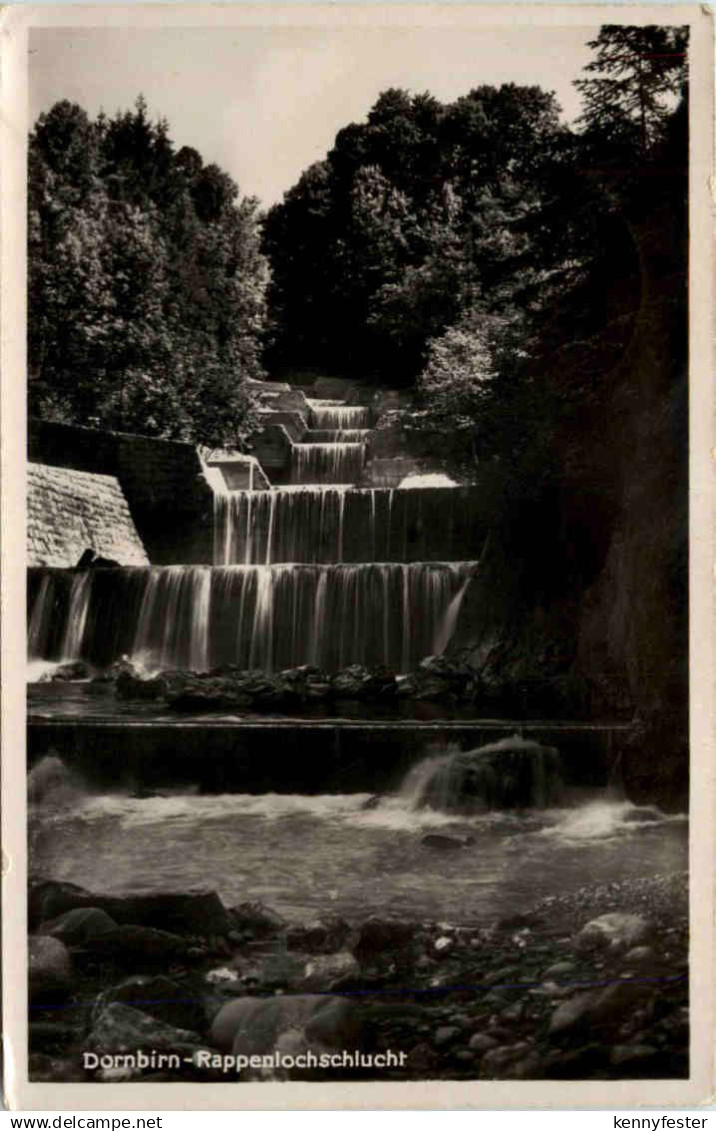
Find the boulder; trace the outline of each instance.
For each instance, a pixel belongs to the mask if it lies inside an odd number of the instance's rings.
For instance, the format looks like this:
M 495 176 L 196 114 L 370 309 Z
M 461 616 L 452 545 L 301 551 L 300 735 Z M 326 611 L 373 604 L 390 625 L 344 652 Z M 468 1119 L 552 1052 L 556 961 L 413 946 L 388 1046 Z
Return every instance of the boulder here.
M 131 966 L 136 964 L 151 965 L 175 958 L 183 957 L 186 953 L 187 948 L 185 940 L 181 937 L 164 931 L 132 924 L 123 924 L 87 939 L 82 947 L 84 951 L 110 958 L 119 965 L 127 964 Z
M 31 886 L 29 898 L 30 921 L 32 925 L 55 918 L 74 908 L 100 908 L 119 924 L 135 924 L 180 934 L 219 935 L 226 933 L 231 927 L 228 915 L 217 893 L 209 889 L 191 889 L 185 892 L 143 892 L 126 895 L 102 895 L 90 892 L 74 884 L 52 881 L 41 881 Z
M 221 1050 L 250 1055 L 269 1052 L 278 1046 L 280 1040 L 287 1033 L 300 1034 L 310 1047 L 341 1049 L 359 1047 L 360 1025 L 355 1003 L 341 997 L 309 994 L 261 999 L 245 997 L 228 1002 L 220 1009 L 211 1026 L 210 1041 Z
M 301 988 L 308 992 L 337 990 L 358 978 L 361 972 L 360 966 L 354 956 L 348 952 L 339 952 L 334 954 L 313 956 L 304 966 L 304 975 Z
M 587 1030 L 615 1024 L 621 1021 L 626 1014 L 631 1014 L 637 1005 L 654 992 L 652 986 L 634 982 L 621 982 L 610 986 L 582 993 L 562 1003 L 552 1015 L 549 1026 L 549 1036 L 556 1039 L 571 1035 L 578 1030 Z
M 344 698 L 360 700 L 391 697 L 397 693 L 398 687 L 394 673 L 388 668 L 381 666 L 371 669 L 359 664 L 355 664 L 347 667 L 332 677 L 331 682 L 331 692 L 334 698 Z
M 432 848 L 448 851 L 461 849 L 475 842 L 473 837 L 467 836 L 461 836 L 433 833 L 425 834 L 421 839 L 421 843 Z
M 438 762 L 433 773 L 424 784 L 418 802 L 419 807 L 428 806 L 444 812 L 469 814 L 495 809 L 543 808 L 558 803 L 562 792 L 561 761 L 557 750 L 516 734 L 469 751 L 457 751 Z
M 190 1054 L 202 1043 L 197 1033 L 165 1024 L 153 1016 L 120 1002 L 111 1002 L 96 1016 L 91 1030 L 85 1040 L 85 1049 L 98 1052 L 134 1052 L 140 1049 L 146 1052 L 154 1050 Z
M 305 975 L 305 961 L 294 954 L 281 951 L 266 956 L 262 960 L 258 969 L 254 975 L 262 989 L 274 989 L 293 990 L 302 986 Z
M 286 937 L 288 948 L 313 954 L 332 954 L 345 948 L 352 936 L 352 929 L 346 921 L 338 917 L 326 917 L 304 924 L 297 924 L 288 929 Z
M 262 903 L 255 900 L 255 902 L 245 902 L 229 910 L 229 918 L 234 929 L 250 934 L 255 938 L 264 938 L 273 936 L 285 930 L 287 925 L 285 920 L 276 912 Z
M 62 682 L 84 680 L 89 678 L 91 674 L 91 670 L 87 664 L 80 660 L 74 660 L 60 664 L 51 676 L 51 682 Z
M 69 953 L 65 945 L 59 940 L 46 935 L 31 935 L 28 944 L 28 965 L 29 995 L 31 1003 L 51 1005 L 66 998 L 70 991 L 72 972 L 72 966 Z
M 30 882 L 28 894 L 28 917 L 30 929 L 34 929 L 40 923 L 54 919 L 63 913 L 76 907 L 92 906 L 90 893 L 78 885 L 66 882 L 37 879 Z
M 85 1083 L 88 1078 L 86 1073 L 81 1064 L 75 1056 L 68 1058 L 51 1056 L 44 1053 L 31 1052 L 28 1059 L 28 1078 L 31 1083 L 41 1083 L 46 1082 L 51 1084 L 64 1083 Z
M 592 950 L 607 949 L 611 951 L 627 950 L 638 946 L 650 937 L 653 928 L 650 922 L 640 915 L 613 912 L 605 914 L 588 922 L 577 934 L 574 941 L 577 949 L 584 952 Z
M 133 672 L 121 671 L 115 679 L 115 694 L 119 699 L 130 700 L 134 699 L 147 700 L 155 700 L 163 697 L 166 691 L 166 683 L 161 677 L 147 678 Z
M 55 919 L 40 925 L 37 930 L 37 934 L 51 936 L 60 940 L 68 946 L 81 946 L 94 938 L 116 930 L 117 924 L 105 911 L 96 907 L 74 908 Z
M 81 570 L 99 568 L 119 568 L 121 563 L 116 560 L 99 555 L 93 548 L 87 548 L 83 552 L 75 567 L 76 570 Z
M 132 1007 L 174 1028 L 185 1030 L 201 1030 L 205 1023 L 204 1007 L 201 998 L 195 995 L 188 986 L 159 973 L 155 976 L 132 976 L 106 990 L 97 997 L 92 1012 L 92 1023 L 97 1022 L 102 1013 L 115 1002 Z
M 240 679 L 202 678 L 193 674 L 180 677 L 175 675 L 171 680 L 165 679 L 165 695 L 169 708 L 178 712 L 195 713 L 209 711 L 236 711 L 251 707 L 253 700 L 252 694 Z
M 140 667 L 132 662 L 128 656 L 124 655 L 118 660 L 112 662 L 106 669 L 94 676 L 92 683 L 108 683 L 113 682 L 121 675 L 129 675 L 139 679 L 142 677 L 143 671 Z
M 353 951 L 361 963 L 374 961 L 383 957 L 388 953 L 402 951 L 410 946 L 415 936 L 415 925 L 394 919 L 375 916 L 364 921 L 359 929 L 357 942 Z

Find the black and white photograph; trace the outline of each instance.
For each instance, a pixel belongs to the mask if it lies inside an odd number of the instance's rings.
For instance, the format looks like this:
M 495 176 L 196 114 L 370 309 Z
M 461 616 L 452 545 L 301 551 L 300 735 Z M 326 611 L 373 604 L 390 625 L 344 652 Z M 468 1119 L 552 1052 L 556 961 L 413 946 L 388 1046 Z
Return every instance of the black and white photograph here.
M 91 1085 L 95 1108 L 104 1088 L 178 1084 L 231 1089 L 237 1108 L 247 1086 L 450 1084 L 477 1107 L 494 1084 L 629 1086 L 688 1085 L 694 1074 L 691 1006 L 708 991 L 690 975 L 689 810 L 695 779 L 690 769 L 690 410 L 694 412 L 689 161 L 694 152 L 692 50 L 702 31 L 694 8 L 573 10 L 561 23 L 519 13 L 490 19 L 355 5 L 322 21 L 320 6 L 254 21 L 78 21 L 30 27 L 27 38 L 26 682 L 27 1080 L 31 1085 Z

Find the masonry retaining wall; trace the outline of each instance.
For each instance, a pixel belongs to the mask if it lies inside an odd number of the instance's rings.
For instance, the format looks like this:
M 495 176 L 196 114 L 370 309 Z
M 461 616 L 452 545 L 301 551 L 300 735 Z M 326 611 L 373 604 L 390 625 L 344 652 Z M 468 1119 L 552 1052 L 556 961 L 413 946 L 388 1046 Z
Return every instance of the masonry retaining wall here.
M 28 564 L 34 566 L 71 567 L 76 565 L 84 551 L 91 548 L 100 556 L 112 559 L 123 565 L 147 565 L 148 559 L 118 481 L 113 477 L 64 468 L 29 464 L 27 478 L 28 495 L 27 508 Z
M 124 493 L 133 520 L 151 562 L 158 564 L 210 564 L 213 558 L 213 492 L 204 474 L 204 468 L 196 446 L 190 443 L 150 438 L 31 419 L 29 429 L 29 460 L 34 463 L 115 477 Z

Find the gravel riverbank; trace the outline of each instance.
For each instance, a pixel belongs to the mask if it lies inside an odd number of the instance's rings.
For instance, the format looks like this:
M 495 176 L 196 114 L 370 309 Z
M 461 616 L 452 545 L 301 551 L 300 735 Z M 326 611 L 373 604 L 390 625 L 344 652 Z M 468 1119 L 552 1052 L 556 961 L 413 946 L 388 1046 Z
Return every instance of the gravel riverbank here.
M 671 1078 L 688 1076 L 688 930 L 686 874 L 673 874 L 595 886 L 545 899 L 529 910 L 477 927 L 370 917 L 356 924 L 330 918 L 304 924 L 289 923 L 259 903 L 226 909 L 211 891 L 110 897 L 51 880 L 33 883 L 30 894 L 30 1079 L 64 1081 L 294 1079 L 582 1079 Z M 389 1049 L 404 1056 L 380 1071 L 357 1058 L 335 1059 L 347 1051 L 376 1055 Z M 221 1057 L 259 1058 L 235 1071 Z M 262 1058 L 279 1051 L 281 1067 Z

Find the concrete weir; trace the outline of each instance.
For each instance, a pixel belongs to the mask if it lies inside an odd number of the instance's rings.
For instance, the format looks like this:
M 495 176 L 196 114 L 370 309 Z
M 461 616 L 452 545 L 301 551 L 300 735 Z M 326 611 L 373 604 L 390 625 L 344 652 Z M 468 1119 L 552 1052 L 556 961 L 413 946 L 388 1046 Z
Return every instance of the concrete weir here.
M 566 784 L 601 789 L 619 777 L 622 748 L 632 729 L 629 724 L 530 722 L 504 720 L 436 721 L 262 718 L 234 720 L 206 718 L 188 720 L 144 719 L 103 720 L 30 718 L 28 733 L 28 759 L 30 767 L 47 754 L 57 754 L 92 786 L 159 789 L 168 786 L 196 786 L 204 792 L 268 793 L 326 793 L 377 792 L 396 789 L 409 768 L 424 757 L 453 750 L 468 750 L 516 733 L 559 749 Z

